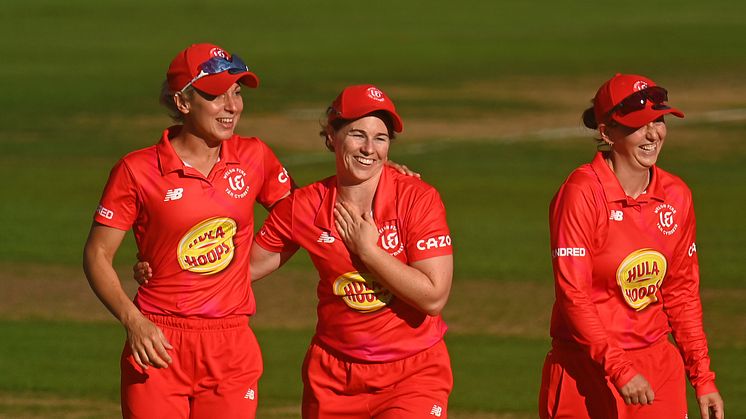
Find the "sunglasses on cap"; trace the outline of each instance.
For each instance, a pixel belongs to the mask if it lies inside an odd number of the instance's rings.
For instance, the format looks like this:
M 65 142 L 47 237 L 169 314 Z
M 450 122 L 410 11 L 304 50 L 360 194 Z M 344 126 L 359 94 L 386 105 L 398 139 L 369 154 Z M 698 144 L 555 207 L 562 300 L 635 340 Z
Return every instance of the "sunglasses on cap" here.
M 230 60 L 222 57 L 213 57 L 199 65 L 200 72 L 178 92 L 182 93 L 191 85 L 198 80 L 206 76 L 220 73 L 227 70 L 230 74 L 236 74 L 249 71 L 248 67 L 241 58 L 234 54 L 232 55 Z
M 667 90 L 658 86 L 653 86 L 633 93 L 624 99 L 610 110 L 606 115 L 610 116 L 615 113 L 617 113 L 621 116 L 644 109 L 649 100 L 653 105 L 653 110 L 663 110 L 671 108 L 664 103 L 668 101 Z

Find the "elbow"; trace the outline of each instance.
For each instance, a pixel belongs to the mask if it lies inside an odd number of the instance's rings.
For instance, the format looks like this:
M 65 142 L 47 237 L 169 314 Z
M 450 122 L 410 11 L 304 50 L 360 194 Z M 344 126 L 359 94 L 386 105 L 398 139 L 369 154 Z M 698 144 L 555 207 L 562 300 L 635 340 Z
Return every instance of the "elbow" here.
M 440 315 L 446 304 L 448 298 L 439 298 L 441 299 L 436 299 L 425 304 L 420 306 L 421 311 L 429 316 L 433 316 L 434 317 Z

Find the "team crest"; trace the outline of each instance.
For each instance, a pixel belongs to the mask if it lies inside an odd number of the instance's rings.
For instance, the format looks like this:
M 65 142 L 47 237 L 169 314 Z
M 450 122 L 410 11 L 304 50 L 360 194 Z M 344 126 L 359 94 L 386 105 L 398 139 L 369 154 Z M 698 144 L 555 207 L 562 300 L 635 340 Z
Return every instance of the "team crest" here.
M 224 173 L 223 177 L 228 183 L 228 187 L 226 187 L 225 191 L 227 195 L 233 198 L 239 199 L 243 198 L 248 194 L 250 187 L 249 188 L 246 172 L 240 168 L 231 168 Z
M 676 217 L 677 211 L 674 207 L 669 204 L 660 204 L 655 208 L 654 212 L 658 217 L 657 227 L 664 235 L 668 236 L 672 235 L 676 232 L 678 228 L 678 224 L 676 221 Z
M 387 251 L 390 255 L 395 256 L 399 255 L 404 249 L 403 244 L 400 239 L 398 235 L 398 230 L 396 224 L 392 225 L 386 225 L 379 229 L 379 242 L 382 248 Z

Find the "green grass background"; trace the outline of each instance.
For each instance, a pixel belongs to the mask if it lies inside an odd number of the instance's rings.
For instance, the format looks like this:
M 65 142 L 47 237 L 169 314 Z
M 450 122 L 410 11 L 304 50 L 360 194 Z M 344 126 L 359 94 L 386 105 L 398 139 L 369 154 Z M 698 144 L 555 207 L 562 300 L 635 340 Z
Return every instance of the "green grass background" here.
M 702 83 L 743 91 L 746 65 L 746 3 L 734 0 L 712 3 L 695 1 L 613 2 L 386 0 L 368 3 L 333 1 L 181 1 L 5 0 L 0 15 L 0 178 L 0 216 L 5 221 L 0 246 L 0 263 L 15 265 L 79 266 L 81 251 L 95 206 L 111 165 L 125 152 L 152 144 L 167 119 L 155 100 L 169 60 L 188 43 L 211 41 L 241 55 L 261 77 L 261 88 L 247 94 L 246 118 L 324 107 L 343 85 L 372 81 L 384 88 L 428 90 L 429 95 L 404 95 L 396 102 L 404 118 L 443 120 L 493 116 L 509 119 L 532 113 L 551 113 L 559 98 L 534 99 L 447 94 L 454 89 L 476 83 L 499 85 L 518 79 L 534 81 L 537 92 L 545 81 L 575 83 L 591 97 L 592 89 L 615 72 L 639 72 L 684 88 Z M 589 135 L 549 141 L 530 134 L 508 141 L 499 132 L 481 139 L 410 144 L 404 140 L 393 148 L 393 158 L 416 168 L 443 193 L 457 250 L 455 288 L 460 278 L 496 283 L 508 280 L 551 285 L 546 213 L 553 192 L 571 169 L 592 157 Z M 703 288 L 727 291 L 734 298 L 728 301 L 706 300 L 705 322 L 710 332 L 713 362 L 730 417 L 746 417 L 744 295 L 746 224 L 742 215 L 746 154 L 744 121 L 673 123 L 660 165 L 684 178 L 695 192 Z M 0 393 L 114 401 L 118 399 L 118 355 L 123 338 L 118 324 L 28 319 L 0 320 Z M 476 413 L 532 417 L 547 338 L 452 333 L 448 337 L 456 381 L 450 407 L 463 418 Z M 299 367 L 311 330 L 258 329 L 267 362 L 262 401 L 268 406 L 291 406 L 299 401 Z M 301 185 L 329 174 L 328 160 L 307 164 L 292 147 L 275 149 Z M 44 412 L 23 412 L 0 402 L 0 417 L 44 416 Z M 127 266 L 134 258 L 131 238 L 120 252 L 118 263 Z M 746 108 L 745 98 L 720 104 L 731 109 Z M 286 269 L 309 270 L 308 262 L 301 257 Z M 527 301 L 526 317 L 551 307 L 534 307 Z M 577 103 L 578 115 L 586 103 Z

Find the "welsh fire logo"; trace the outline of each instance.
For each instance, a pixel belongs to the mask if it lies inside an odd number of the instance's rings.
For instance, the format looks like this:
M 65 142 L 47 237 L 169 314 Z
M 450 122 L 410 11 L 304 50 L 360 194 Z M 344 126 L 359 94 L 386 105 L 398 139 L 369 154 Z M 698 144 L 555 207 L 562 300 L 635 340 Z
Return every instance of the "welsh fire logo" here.
M 233 257 L 235 248 L 233 240 L 237 230 L 235 221 L 229 218 L 221 217 L 215 217 L 203 221 L 191 228 L 179 243 L 177 250 L 178 261 L 182 269 L 205 275 L 214 274 L 223 270 L 229 265 Z
M 372 312 L 380 309 L 384 307 L 390 302 L 392 295 L 389 291 L 378 283 L 375 279 L 372 274 L 353 271 L 344 274 L 337 278 L 333 285 L 333 291 L 334 295 L 342 297 L 342 300 L 352 309 L 362 312 Z
M 657 293 L 665 277 L 667 269 L 667 262 L 664 255 L 653 249 L 646 248 L 634 251 L 625 258 L 618 267 L 616 275 L 617 283 L 620 287 L 624 298 L 628 305 L 639 312 L 649 305 L 658 301 Z

